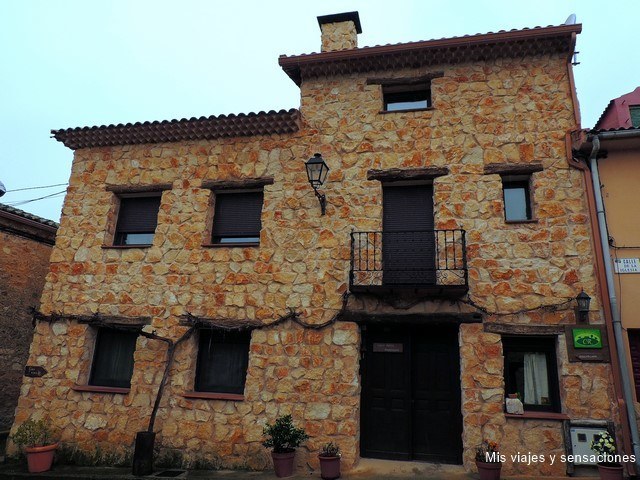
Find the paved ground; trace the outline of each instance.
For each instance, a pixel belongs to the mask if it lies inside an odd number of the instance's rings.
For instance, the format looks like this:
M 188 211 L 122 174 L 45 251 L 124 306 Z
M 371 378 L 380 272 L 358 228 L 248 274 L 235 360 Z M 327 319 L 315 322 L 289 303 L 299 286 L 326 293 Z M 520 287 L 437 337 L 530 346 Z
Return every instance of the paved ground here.
M 466 473 L 460 466 L 441 465 L 416 462 L 402 462 L 362 459 L 357 468 L 340 477 L 345 480 L 469 480 L 480 478 L 475 474 Z M 130 468 L 82 467 L 68 466 L 56 466 L 52 471 L 41 474 L 28 474 L 24 465 L 0 465 L 0 480 L 23 480 L 27 478 L 54 480 L 132 480 L 141 478 L 132 476 Z M 221 471 L 195 471 L 159 470 L 151 476 L 142 478 L 153 479 L 166 479 L 170 478 L 202 480 L 276 480 L 275 475 L 271 472 Z M 299 472 L 288 479 L 293 480 L 319 480 L 320 476 L 318 471 L 303 473 Z M 502 477 L 506 480 L 513 478 L 520 480 L 539 480 L 539 477 Z M 592 480 L 594 477 L 572 477 L 572 480 Z M 545 480 L 564 479 L 568 477 L 545 477 Z

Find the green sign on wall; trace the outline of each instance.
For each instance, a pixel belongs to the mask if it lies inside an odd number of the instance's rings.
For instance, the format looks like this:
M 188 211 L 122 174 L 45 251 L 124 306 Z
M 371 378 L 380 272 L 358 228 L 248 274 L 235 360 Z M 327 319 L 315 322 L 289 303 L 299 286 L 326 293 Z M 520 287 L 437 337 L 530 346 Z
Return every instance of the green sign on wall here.
M 600 349 L 603 347 L 602 342 L 602 332 L 598 329 L 590 328 L 586 328 L 582 329 L 578 328 L 573 330 L 573 340 L 575 348 L 588 349 Z

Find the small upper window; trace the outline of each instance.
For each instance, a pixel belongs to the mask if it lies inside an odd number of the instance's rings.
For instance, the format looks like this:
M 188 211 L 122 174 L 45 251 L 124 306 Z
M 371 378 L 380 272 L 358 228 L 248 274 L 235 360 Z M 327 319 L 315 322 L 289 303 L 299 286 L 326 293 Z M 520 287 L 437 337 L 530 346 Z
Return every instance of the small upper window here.
M 556 358 L 556 337 L 503 337 L 505 389 L 505 394 L 517 394 L 523 403 L 525 410 L 560 412 L 560 407 Z
M 155 231 L 157 224 L 157 219 L 161 198 L 159 194 L 139 196 L 124 196 L 120 197 L 120 204 L 114 240 L 114 245 L 151 245 L 153 241 Z
M 263 191 L 248 191 L 220 191 L 215 193 L 215 208 L 212 232 L 212 244 L 258 244 L 260 240 L 261 216 L 263 201 Z
M 112 387 L 129 388 L 134 364 L 134 354 L 138 333 L 133 331 L 125 331 L 108 328 L 99 328 L 94 349 L 92 368 L 89 383 L 90 385 Z
M 510 221 L 524 221 L 533 219 L 530 182 L 530 176 L 511 175 L 502 177 L 505 220 Z
M 243 394 L 248 364 L 250 337 L 250 331 L 232 332 L 202 329 L 200 333 L 198 356 L 194 389 L 200 392 Z
M 639 128 L 640 126 L 640 105 L 634 105 L 630 106 L 630 118 L 632 126 L 632 127 Z
M 395 111 L 425 109 L 431 107 L 431 94 L 430 85 L 423 83 L 416 84 L 394 85 L 382 85 L 384 104 L 384 111 Z

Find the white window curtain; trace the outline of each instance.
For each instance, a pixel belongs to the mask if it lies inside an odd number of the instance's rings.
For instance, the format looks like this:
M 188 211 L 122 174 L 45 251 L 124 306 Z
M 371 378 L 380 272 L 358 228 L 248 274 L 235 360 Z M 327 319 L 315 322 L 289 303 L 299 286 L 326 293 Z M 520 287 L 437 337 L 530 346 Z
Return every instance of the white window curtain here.
M 524 403 L 540 405 L 549 403 L 549 389 L 547 371 L 547 363 L 545 353 L 524 353 Z

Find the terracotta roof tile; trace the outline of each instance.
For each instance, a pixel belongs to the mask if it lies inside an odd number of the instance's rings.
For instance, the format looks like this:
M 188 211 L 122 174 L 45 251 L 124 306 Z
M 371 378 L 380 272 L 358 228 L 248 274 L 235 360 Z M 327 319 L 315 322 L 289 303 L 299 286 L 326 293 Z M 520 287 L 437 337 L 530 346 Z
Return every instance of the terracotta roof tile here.
M 579 24 L 527 28 L 429 40 L 403 43 L 380 45 L 343 50 L 287 56 L 283 55 L 279 57 L 279 63 L 283 69 L 296 84 L 300 85 L 303 77 L 312 77 L 391 69 L 414 68 L 436 64 L 483 60 L 490 58 L 507 57 L 554 53 L 566 53 L 569 57 L 573 52 L 573 36 L 581 31 L 582 26 Z
M 59 224 L 58 223 L 48 219 L 46 219 L 22 210 L 8 205 L 0 203 L 0 211 L 2 211 L 13 215 L 18 216 L 31 221 L 36 222 L 49 227 L 58 228 Z
M 242 114 L 223 115 L 186 119 L 143 122 L 52 130 L 52 136 L 69 148 L 74 149 L 121 145 L 172 142 L 188 140 L 214 139 L 224 137 L 233 137 L 293 133 L 299 129 L 299 111 L 295 109 Z

